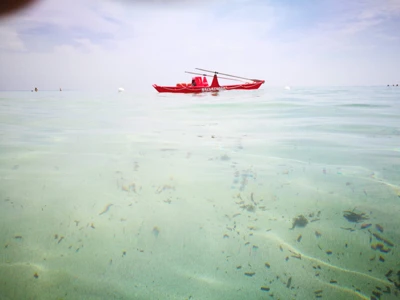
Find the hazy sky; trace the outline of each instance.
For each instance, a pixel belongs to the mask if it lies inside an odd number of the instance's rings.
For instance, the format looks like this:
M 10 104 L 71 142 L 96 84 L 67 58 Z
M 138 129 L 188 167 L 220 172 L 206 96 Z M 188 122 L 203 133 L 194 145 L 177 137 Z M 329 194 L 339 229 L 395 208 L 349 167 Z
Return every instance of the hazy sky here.
M 0 19 L 0 89 L 5 90 L 38 88 L 43 89 L 116 89 L 121 86 L 128 90 L 153 91 L 152 84 L 174 85 L 178 82 L 189 82 L 192 76 L 184 73 L 198 67 L 247 77 L 265 79 L 266 86 L 369 85 L 400 83 L 400 0 L 306 0 L 302 1 L 282 0 L 157 0 L 38 0 L 36 4 L 13 15 Z

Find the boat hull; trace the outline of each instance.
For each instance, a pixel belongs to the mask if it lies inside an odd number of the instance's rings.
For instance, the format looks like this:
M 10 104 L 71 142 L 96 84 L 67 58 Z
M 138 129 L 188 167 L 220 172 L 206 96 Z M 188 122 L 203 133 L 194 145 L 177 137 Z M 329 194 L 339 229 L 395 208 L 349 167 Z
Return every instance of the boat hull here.
M 174 86 L 159 86 L 153 83 L 153 87 L 160 93 L 182 93 L 186 94 L 193 93 L 199 93 L 214 92 L 226 90 L 253 90 L 257 89 L 266 81 L 261 80 L 255 82 L 235 85 L 215 86 L 206 87 L 192 86 L 172 87 Z

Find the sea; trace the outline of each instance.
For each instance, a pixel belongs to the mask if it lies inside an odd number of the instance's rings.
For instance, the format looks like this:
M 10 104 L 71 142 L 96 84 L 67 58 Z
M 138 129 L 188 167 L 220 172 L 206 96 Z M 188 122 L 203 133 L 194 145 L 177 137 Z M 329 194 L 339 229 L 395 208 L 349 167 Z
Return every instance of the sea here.
M 263 86 L 257 91 L 224 91 L 197 95 L 145 93 L 109 91 L 103 92 L 63 91 L 0 91 L 0 299 L 66 299 L 177 299 L 181 300 L 308 299 L 400 299 L 400 88 L 389 86 L 339 87 L 276 87 Z

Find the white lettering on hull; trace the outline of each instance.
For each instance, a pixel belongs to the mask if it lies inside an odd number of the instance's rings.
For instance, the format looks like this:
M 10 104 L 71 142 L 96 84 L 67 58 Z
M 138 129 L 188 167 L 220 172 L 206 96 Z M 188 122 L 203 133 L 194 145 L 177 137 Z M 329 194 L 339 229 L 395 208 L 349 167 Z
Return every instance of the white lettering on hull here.
M 227 88 L 223 87 L 204 87 L 206 88 L 202 88 L 202 92 L 208 92 L 217 91 L 224 90 Z

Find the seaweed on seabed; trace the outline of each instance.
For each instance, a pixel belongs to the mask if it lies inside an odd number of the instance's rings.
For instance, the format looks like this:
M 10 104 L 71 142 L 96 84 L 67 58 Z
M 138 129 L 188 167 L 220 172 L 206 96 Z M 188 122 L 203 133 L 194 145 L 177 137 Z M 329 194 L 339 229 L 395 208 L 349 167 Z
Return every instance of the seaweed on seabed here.
M 251 204 L 248 204 L 244 205 L 244 204 L 240 206 L 240 208 L 245 209 L 249 212 L 255 212 L 256 208 L 255 206 Z
M 342 212 L 344 213 L 343 215 L 349 222 L 353 222 L 358 223 L 364 220 L 368 220 L 369 218 L 369 216 L 365 214 L 367 213 L 362 212 L 360 213 L 356 213 L 354 212 L 355 208 L 351 211 L 346 211 Z
M 296 227 L 305 227 L 308 223 L 308 219 L 303 216 L 304 215 L 301 215 L 297 216 L 297 217 L 293 219 L 292 228 L 289 229 L 293 230 Z

